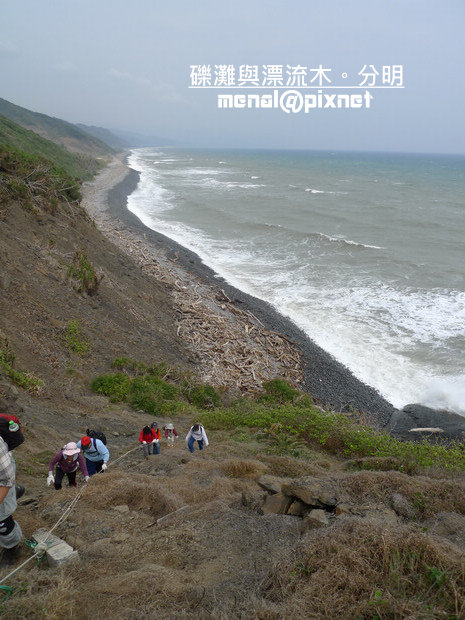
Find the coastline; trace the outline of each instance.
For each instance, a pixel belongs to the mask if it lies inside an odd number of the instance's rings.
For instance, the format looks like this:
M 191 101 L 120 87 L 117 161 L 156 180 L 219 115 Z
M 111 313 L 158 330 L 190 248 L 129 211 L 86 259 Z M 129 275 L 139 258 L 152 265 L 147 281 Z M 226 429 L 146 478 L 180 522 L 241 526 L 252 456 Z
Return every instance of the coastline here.
M 357 379 L 349 370 L 316 344 L 300 329 L 266 302 L 242 292 L 229 284 L 204 263 L 196 254 L 165 236 L 148 228 L 132 213 L 127 209 L 127 197 L 136 189 L 140 174 L 119 160 L 119 164 L 112 162 L 106 172 L 108 179 L 95 191 L 95 182 L 88 183 L 84 189 L 85 199 L 84 206 L 102 230 L 111 240 L 124 245 L 133 256 L 138 247 L 147 263 L 156 263 L 156 270 L 166 283 L 166 271 L 174 271 L 174 275 L 188 282 L 188 287 L 181 285 L 180 296 L 186 293 L 186 288 L 197 289 L 202 295 L 209 290 L 215 299 L 225 302 L 229 308 L 251 316 L 252 329 L 261 325 L 272 334 L 280 335 L 299 354 L 300 380 L 296 379 L 302 389 L 312 395 L 321 406 L 340 411 L 362 411 L 367 417 L 370 424 L 379 427 L 387 426 L 394 414 L 400 413 L 374 389 Z M 246 327 L 243 340 L 247 344 Z M 282 375 L 276 367 L 277 376 Z

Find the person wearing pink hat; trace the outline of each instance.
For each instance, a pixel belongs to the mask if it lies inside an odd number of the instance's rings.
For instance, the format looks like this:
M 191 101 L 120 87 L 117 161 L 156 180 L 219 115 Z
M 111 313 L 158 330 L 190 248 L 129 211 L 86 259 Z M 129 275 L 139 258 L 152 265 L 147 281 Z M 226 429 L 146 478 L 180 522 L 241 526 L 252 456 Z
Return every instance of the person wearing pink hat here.
M 76 486 L 76 474 L 79 467 L 84 476 L 85 483 L 89 480 L 89 476 L 85 461 L 79 450 L 75 442 L 70 442 L 65 445 L 63 449 L 59 451 L 49 464 L 49 472 L 47 480 L 47 485 L 54 483 L 55 489 L 58 490 L 62 488 L 62 481 L 65 474 L 68 476 L 69 486 Z M 53 471 L 55 465 L 57 466 L 54 478 Z

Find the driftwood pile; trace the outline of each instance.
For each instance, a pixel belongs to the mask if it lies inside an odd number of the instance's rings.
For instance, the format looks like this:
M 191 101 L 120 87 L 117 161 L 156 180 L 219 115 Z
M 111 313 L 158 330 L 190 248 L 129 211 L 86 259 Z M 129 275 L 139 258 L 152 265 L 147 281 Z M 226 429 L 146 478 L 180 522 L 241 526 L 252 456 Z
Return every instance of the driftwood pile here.
M 175 289 L 174 295 L 179 321 L 178 331 L 197 353 L 205 370 L 204 378 L 212 383 L 237 388 L 242 391 L 256 391 L 264 381 L 280 376 L 296 384 L 301 381 L 301 363 L 300 356 L 292 344 L 279 334 L 266 330 L 262 323 L 250 312 L 237 308 L 222 289 L 216 291 L 202 287 L 202 290 Z
M 302 380 L 301 357 L 293 344 L 280 334 L 267 330 L 257 317 L 250 312 L 238 308 L 222 289 L 196 282 L 195 276 L 189 274 L 178 264 L 176 255 L 168 259 L 161 252 L 157 254 L 146 244 L 145 240 L 122 225 L 117 226 L 108 217 L 97 218 L 101 230 L 115 243 L 134 258 L 148 274 L 167 284 L 172 293 L 178 323 L 177 332 L 191 350 L 198 361 L 200 374 L 205 381 L 246 392 L 259 390 L 263 382 L 278 377 L 286 379 L 297 386 Z

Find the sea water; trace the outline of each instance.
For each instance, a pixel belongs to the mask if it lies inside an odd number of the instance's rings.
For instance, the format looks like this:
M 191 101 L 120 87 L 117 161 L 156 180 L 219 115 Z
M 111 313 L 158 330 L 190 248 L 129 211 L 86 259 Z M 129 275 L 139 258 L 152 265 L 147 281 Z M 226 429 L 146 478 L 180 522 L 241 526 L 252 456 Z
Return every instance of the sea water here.
M 464 269 L 465 245 L 465 157 L 456 156 L 286 151 L 193 150 L 168 148 L 133 149 L 128 164 L 141 173 L 139 185 L 128 199 L 128 208 L 148 226 L 197 253 L 208 266 L 234 286 L 269 303 L 299 326 L 309 337 L 397 407 L 416 402 L 465 414 L 465 292 Z

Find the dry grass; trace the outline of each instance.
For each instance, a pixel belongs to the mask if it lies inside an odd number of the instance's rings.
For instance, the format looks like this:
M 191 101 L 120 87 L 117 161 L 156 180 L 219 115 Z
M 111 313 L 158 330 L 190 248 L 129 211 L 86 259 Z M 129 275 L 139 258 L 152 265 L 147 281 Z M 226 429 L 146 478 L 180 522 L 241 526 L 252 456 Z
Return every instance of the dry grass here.
M 130 458 L 104 475 L 92 478 L 75 510 L 56 533 L 80 551 L 81 561 L 60 571 L 31 566 L 11 579 L 17 593 L 5 604 L 4 617 L 13 618 L 142 618 L 255 618 L 274 620 L 285 618 L 414 618 L 465 617 L 461 600 L 465 600 L 463 556 L 449 543 L 409 527 L 346 517 L 329 528 L 310 532 L 300 539 L 288 517 L 255 515 L 240 508 L 241 491 L 258 488 L 253 479 L 265 472 L 280 476 L 297 478 L 308 475 L 337 482 L 343 500 L 355 505 L 374 504 L 381 508 L 389 506 L 393 492 L 403 493 L 422 518 L 444 510 L 465 513 L 464 478 L 454 480 L 408 476 L 399 472 L 341 471 L 342 461 L 314 451 L 310 459 L 281 455 L 256 454 L 255 443 L 236 443 L 238 450 L 228 450 L 229 444 L 213 435 L 212 447 L 190 456 L 181 445 L 152 459 Z M 44 479 L 36 480 L 40 499 L 38 512 L 22 506 L 17 515 L 28 537 L 37 527 L 51 527 L 77 491 L 66 487 L 59 492 L 46 488 Z M 156 519 L 186 504 L 191 508 L 157 526 Z M 38 452 L 27 456 L 45 464 L 49 456 Z M 130 512 L 120 513 L 112 508 L 126 503 Z
M 329 529 L 309 532 L 286 561 L 277 565 L 264 584 L 263 593 L 273 604 L 268 615 L 266 609 L 257 617 L 273 619 L 277 604 L 285 617 L 334 618 L 418 618 L 463 617 L 465 613 L 465 565 L 463 555 L 456 548 L 434 540 L 408 526 L 388 528 L 356 520 L 345 519 Z
M 230 459 L 225 461 L 221 464 L 220 469 L 228 476 L 239 478 L 246 478 L 253 479 L 258 477 L 265 473 L 268 468 L 264 464 L 259 461 L 251 460 Z
M 325 458 L 321 455 L 314 461 L 297 459 L 290 456 L 268 455 L 264 455 L 259 457 L 261 461 L 266 464 L 271 474 L 284 477 L 299 477 L 311 475 L 318 476 L 325 474 L 336 463 L 329 458 Z
M 182 506 L 183 502 L 175 493 L 166 491 L 165 486 L 157 483 L 157 478 L 138 474 L 129 474 L 119 471 L 108 472 L 103 476 L 96 476 L 91 482 L 85 492 L 85 499 L 87 503 L 95 508 L 104 509 L 126 504 L 132 510 L 139 510 L 147 512 L 156 517 L 162 516 Z
M 465 484 L 463 480 L 452 482 L 451 480 L 431 479 L 421 476 L 414 477 L 394 471 L 382 472 L 361 471 L 343 476 L 340 480 L 340 485 L 352 501 L 364 502 L 368 500 L 389 504 L 392 493 L 401 493 L 418 509 L 421 516 L 426 518 L 440 512 L 456 512 L 465 515 Z

